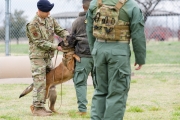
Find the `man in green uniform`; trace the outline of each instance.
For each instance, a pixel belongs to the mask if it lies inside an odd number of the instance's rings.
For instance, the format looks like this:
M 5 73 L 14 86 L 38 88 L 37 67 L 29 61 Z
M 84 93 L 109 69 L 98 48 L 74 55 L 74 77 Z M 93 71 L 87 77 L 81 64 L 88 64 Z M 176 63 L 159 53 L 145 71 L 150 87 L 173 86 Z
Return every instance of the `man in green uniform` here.
M 93 65 L 93 60 L 91 55 L 89 46 L 86 31 L 86 13 L 87 11 L 91 0 L 82 0 L 83 6 L 84 11 L 79 13 L 79 17 L 73 22 L 72 27 L 71 33 L 76 35 L 77 44 L 75 46 L 75 53 L 81 58 L 81 62 L 76 61 L 74 79 L 73 77 L 74 84 L 76 91 L 77 100 L 78 106 L 78 110 L 79 108 L 78 114 L 83 115 L 85 115 L 87 111 L 87 107 L 86 106 L 88 101 L 87 100 L 87 81 L 89 73 L 92 71 Z
M 94 76 L 95 89 L 94 94 L 92 99 L 91 112 L 91 120 L 122 120 L 124 115 L 128 93 L 130 86 L 131 72 L 130 59 L 131 53 L 129 43 L 131 38 L 133 49 L 135 56 L 135 67 L 137 64 L 136 70 L 140 70 L 143 64 L 145 64 L 146 50 L 146 44 L 144 30 L 144 19 L 142 13 L 137 4 L 134 0 L 92 0 L 90 4 L 89 9 L 87 13 L 87 22 L 86 29 L 88 37 L 88 41 L 89 43 L 94 62 Z M 112 19 L 104 14 L 109 12 L 102 12 L 96 13 L 103 4 L 110 6 L 115 6 L 111 12 L 114 13 L 117 9 L 119 13 L 118 16 L 118 22 L 116 21 L 115 16 Z M 113 33 L 116 35 L 110 33 L 114 30 L 118 31 Z M 116 27 L 110 25 L 116 23 Z M 102 11 L 107 8 L 105 6 L 102 10 Z M 98 38 L 93 36 L 100 36 Z M 109 15 L 113 16 L 114 14 Z
M 68 34 L 69 36 L 69 33 L 65 30 L 59 26 L 55 19 L 49 16 L 50 14 L 50 10 L 53 8 L 54 4 L 52 4 L 47 0 L 39 0 L 37 3 L 38 11 L 32 21 L 28 23 L 26 27 L 27 33 L 27 35 L 29 39 L 29 56 L 31 64 L 33 81 L 34 86 L 33 91 L 33 107 L 34 105 L 33 115 L 40 116 L 48 116 L 52 114 L 51 112 L 46 110 L 44 106 L 45 102 L 45 97 L 46 77 L 46 73 L 52 69 L 52 62 L 51 60 L 53 56 L 54 58 L 54 51 L 57 50 L 62 50 L 62 48 L 53 42 L 54 42 L 54 34 L 56 34 L 61 37 L 65 39 Z M 50 92 L 54 92 L 56 95 L 55 87 L 53 86 L 50 91 Z

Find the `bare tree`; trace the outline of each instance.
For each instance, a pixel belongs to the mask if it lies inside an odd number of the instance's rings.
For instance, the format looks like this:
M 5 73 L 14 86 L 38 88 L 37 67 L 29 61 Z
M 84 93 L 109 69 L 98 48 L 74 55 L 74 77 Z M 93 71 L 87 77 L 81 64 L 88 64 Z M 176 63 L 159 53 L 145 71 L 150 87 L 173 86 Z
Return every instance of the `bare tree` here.
M 156 7 L 159 3 L 159 2 L 163 0 L 136 0 L 134 1 L 138 1 L 137 2 L 140 6 L 144 14 L 144 19 L 146 23 L 148 16 L 150 16 L 153 11 L 154 11 Z
M 10 31 L 11 35 L 10 33 L 11 38 L 16 38 L 17 42 L 18 45 L 19 43 L 19 39 L 20 37 L 24 37 L 26 36 L 25 31 L 25 25 L 27 21 L 27 16 L 24 16 L 24 11 L 22 10 L 15 10 L 13 14 L 11 14 L 11 16 L 10 23 L 11 21 Z

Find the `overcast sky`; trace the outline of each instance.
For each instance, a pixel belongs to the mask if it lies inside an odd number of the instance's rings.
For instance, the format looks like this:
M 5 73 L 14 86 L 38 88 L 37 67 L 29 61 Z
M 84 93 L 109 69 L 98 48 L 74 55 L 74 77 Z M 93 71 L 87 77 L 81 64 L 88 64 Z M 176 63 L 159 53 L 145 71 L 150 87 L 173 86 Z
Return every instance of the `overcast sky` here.
M 15 13 L 14 12 L 15 9 L 19 10 L 23 10 L 24 11 L 24 15 L 27 16 L 28 16 L 28 20 L 31 20 L 34 16 L 37 10 L 37 1 L 39 0 L 10 0 L 11 13 Z M 82 0 L 48 0 L 52 3 L 54 3 L 54 7 L 51 11 L 51 14 L 54 14 L 62 12 L 78 11 L 82 11 L 83 10 L 81 6 L 82 6 L 81 1 Z M 7 0 L 0 0 L 0 11 L 2 11 L 2 13 L 0 17 L 0 21 L 1 23 L 3 18 L 4 20 L 5 8 L 5 1 Z M 70 2 L 67 2 L 68 1 Z

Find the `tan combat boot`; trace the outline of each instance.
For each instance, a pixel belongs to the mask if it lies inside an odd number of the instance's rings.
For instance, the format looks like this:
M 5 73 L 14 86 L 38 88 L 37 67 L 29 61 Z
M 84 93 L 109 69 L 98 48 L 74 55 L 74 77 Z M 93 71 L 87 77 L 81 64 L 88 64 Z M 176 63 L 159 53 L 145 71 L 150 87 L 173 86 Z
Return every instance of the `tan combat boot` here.
M 47 112 L 44 107 L 34 107 L 32 114 L 33 112 L 33 116 L 51 116 L 53 114 L 48 112 Z
M 35 105 L 31 105 L 30 107 L 32 114 L 33 112 L 35 107 L 33 106 Z M 53 112 L 45 109 L 47 108 L 44 107 L 43 108 L 47 113 L 51 113 Z
M 52 111 L 48 110 L 47 111 L 45 107 L 42 108 L 48 113 L 52 113 Z
M 82 112 L 78 111 L 76 114 L 81 116 L 85 116 L 87 113 L 86 112 Z

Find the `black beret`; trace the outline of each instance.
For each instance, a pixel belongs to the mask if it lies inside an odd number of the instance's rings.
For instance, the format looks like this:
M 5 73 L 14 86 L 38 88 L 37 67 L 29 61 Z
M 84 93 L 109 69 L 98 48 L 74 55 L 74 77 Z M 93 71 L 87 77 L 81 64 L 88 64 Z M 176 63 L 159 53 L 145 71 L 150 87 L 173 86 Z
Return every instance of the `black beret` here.
M 44 12 L 48 12 L 52 10 L 51 9 L 54 7 L 54 3 L 51 4 L 48 0 L 39 0 L 37 3 L 37 7 L 40 11 Z

